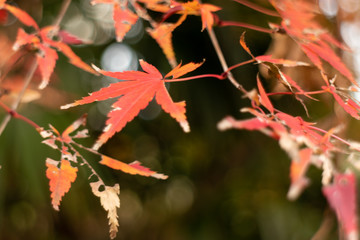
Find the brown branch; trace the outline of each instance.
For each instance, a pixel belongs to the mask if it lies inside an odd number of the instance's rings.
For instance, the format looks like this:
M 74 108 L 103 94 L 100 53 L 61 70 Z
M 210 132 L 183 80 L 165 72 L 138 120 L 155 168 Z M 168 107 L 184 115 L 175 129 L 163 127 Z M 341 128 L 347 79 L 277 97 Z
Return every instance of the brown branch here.
M 64 0 L 61 7 L 59 12 L 57 16 L 52 25 L 55 27 L 58 27 L 60 24 L 71 2 L 71 0 Z
M 0 125 L 0 135 L 2 134 L 10 120 L 13 115 L 11 113 L 15 112 L 21 102 L 22 99 L 25 93 L 25 92 L 29 85 L 38 66 L 38 64 L 36 60 L 35 59 L 25 79 L 25 82 L 23 87 L 17 98 L 11 107 L 11 110 L 8 115 L 5 117 Z M 62 4 L 61 8 L 53 24 L 53 26 L 58 27 L 64 16 L 71 2 L 71 0 L 64 0 Z M 51 33 L 54 34 L 56 33 Z
M 2 102 L 0 100 L 0 107 L 4 109 L 9 115 L 10 116 L 14 118 L 19 119 L 27 123 L 33 127 L 37 130 L 42 129 L 39 125 L 34 122 L 26 117 L 18 113 L 10 108 Z
M 27 53 L 22 53 L 22 51 L 19 50 L 12 52 L 12 54 L 4 61 L 5 62 L 1 67 L 2 69 L 0 77 L 0 84 L 2 83 L 8 74 L 11 70 L 11 69 L 15 64 L 19 62 L 21 58 L 23 58 L 26 54 Z
M 37 68 L 38 64 L 36 60 L 34 60 L 30 69 L 25 79 L 25 82 L 23 87 L 17 98 L 10 108 L 11 110 L 11 112 L 10 112 L 8 111 L 9 114 L 5 117 L 0 125 L 0 135 L 2 134 L 10 120 L 12 116 L 13 115 L 9 113 L 14 112 L 15 112 L 19 105 L 24 95 L 27 88 L 30 83 L 33 76 Z
M 226 71 L 227 73 L 227 77 L 229 80 L 234 86 L 236 88 L 243 92 L 245 95 L 247 92 L 243 87 L 243 86 L 237 82 L 230 71 L 222 51 L 219 44 L 216 36 L 213 30 L 214 29 L 211 29 L 207 28 L 207 30 L 213 46 L 215 50 L 221 65 L 225 73 Z

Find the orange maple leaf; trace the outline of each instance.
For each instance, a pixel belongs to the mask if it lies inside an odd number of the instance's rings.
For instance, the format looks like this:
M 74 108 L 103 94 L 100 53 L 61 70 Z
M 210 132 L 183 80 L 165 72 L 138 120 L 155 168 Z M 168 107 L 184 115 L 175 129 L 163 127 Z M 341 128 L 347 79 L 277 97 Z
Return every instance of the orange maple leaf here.
M 259 76 L 257 76 L 257 83 L 260 95 L 260 100 L 263 106 L 267 108 L 271 113 L 272 115 L 274 112 L 274 108 L 268 96 L 267 95 L 265 90 L 261 83 Z
M 142 166 L 140 162 L 136 161 L 133 162 L 129 164 L 127 164 L 117 160 L 104 155 L 103 156 L 102 154 L 100 163 L 114 169 L 123 171 L 123 172 L 135 175 L 136 174 L 148 177 L 150 176 L 155 178 L 162 179 L 167 179 L 167 176 L 163 174 L 156 173 L 156 172 L 151 170 L 148 168 Z
M 41 89 L 45 88 L 48 84 L 51 76 L 54 70 L 58 57 L 57 53 L 55 49 L 61 52 L 69 58 L 71 64 L 91 73 L 98 75 L 98 73 L 94 70 L 87 64 L 80 59 L 71 49 L 68 45 L 60 41 L 55 41 L 51 38 L 59 32 L 57 27 L 51 26 L 47 26 L 31 34 L 27 34 L 21 27 L 18 31 L 17 38 L 13 46 L 13 49 L 16 50 L 23 46 L 29 46 L 33 49 L 37 50 L 36 56 L 39 67 L 42 77 L 42 82 L 39 87 Z
M 46 161 L 47 170 L 46 173 L 47 178 L 50 180 L 50 187 L 52 202 L 52 204 L 55 210 L 59 210 L 60 202 L 62 198 L 69 190 L 72 182 L 74 182 L 77 176 L 77 167 L 72 167 L 69 161 L 64 159 L 61 160 L 60 168 L 57 166 L 59 162 L 48 158 Z
M 136 22 L 138 20 L 138 16 L 129 9 L 127 5 L 127 1 L 125 2 L 119 3 L 119 1 L 113 0 L 95 0 L 91 1 L 92 6 L 93 5 L 101 3 L 106 4 L 112 4 L 113 6 L 113 17 L 115 29 L 116 39 L 119 42 L 121 42 L 126 34 Z
M 11 13 L 20 21 L 25 25 L 28 26 L 32 27 L 38 30 L 39 28 L 37 24 L 33 18 L 26 12 L 17 7 L 4 3 L 7 1 L 5 0 L 1 0 L 0 3 L 0 9 L 5 9 Z
M 202 24 L 202 31 L 206 28 L 211 29 L 215 21 L 213 16 L 214 12 L 221 10 L 221 8 L 217 6 L 210 4 L 200 4 L 198 1 L 194 0 L 195 1 L 191 1 L 183 3 L 179 3 L 175 1 L 172 1 L 172 3 L 171 7 L 167 13 L 165 13 L 164 19 L 175 13 L 180 14 L 181 14 L 185 17 L 179 19 L 177 25 L 180 25 L 182 21 L 184 21 L 187 15 L 190 15 L 201 16 Z
M 175 57 L 175 53 L 173 48 L 172 39 L 172 31 L 179 25 L 175 24 L 167 23 L 162 23 L 157 26 L 157 27 L 153 29 L 149 28 L 147 30 L 151 37 L 155 39 L 158 44 L 161 48 L 163 52 L 168 60 L 170 65 L 174 68 L 177 64 L 176 58 Z
M 324 71 L 321 59 L 327 62 L 349 80 L 353 85 L 359 86 L 351 72 L 328 44 L 330 43 L 337 47 L 347 50 L 349 49 L 339 42 L 334 38 L 324 29 L 319 25 L 315 19 L 317 12 L 316 13 L 317 4 L 302 0 L 297 1 L 287 0 L 269 0 L 280 15 L 283 20 L 281 26 L 277 26 L 278 29 L 282 29 L 300 46 L 303 51 L 314 64 L 317 67 L 322 71 Z
M 305 175 L 307 170 L 311 163 L 311 157 L 314 151 L 310 148 L 305 148 L 300 150 L 298 155 L 298 159 L 292 159 L 290 170 L 291 185 L 288 192 L 287 197 L 288 195 L 288 199 L 293 200 L 297 198 L 301 193 L 304 188 L 309 184 L 309 180 L 307 179 Z
M 114 83 L 107 87 L 99 90 L 82 99 L 61 107 L 62 109 L 104 100 L 121 96 L 112 106 L 113 110 L 108 114 L 108 118 L 105 129 L 93 147 L 96 150 L 117 132 L 121 131 L 122 128 L 138 114 L 140 110 L 144 109 L 154 97 L 161 106 L 165 112 L 169 113 L 173 118 L 177 120 L 185 132 L 190 132 L 189 124 L 186 119 L 186 115 L 185 102 L 173 102 L 165 86 L 165 78 L 172 76 L 179 77 L 199 67 L 202 63 L 197 64 L 191 63 L 178 67 L 163 77 L 159 71 L 152 65 L 140 59 L 140 65 L 145 72 L 136 71 L 112 72 L 97 69 L 97 71 L 104 75 L 120 79 L 125 81 Z

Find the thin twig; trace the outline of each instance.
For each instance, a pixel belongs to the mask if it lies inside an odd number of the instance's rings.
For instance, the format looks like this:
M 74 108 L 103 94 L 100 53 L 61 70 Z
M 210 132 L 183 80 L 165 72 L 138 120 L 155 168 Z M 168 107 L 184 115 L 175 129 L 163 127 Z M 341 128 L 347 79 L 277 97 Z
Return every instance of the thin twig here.
M 164 82 L 178 82 L 191 80 L 203 78 L 216 78 L 220 80 L 222 80 L 226 78 L 226 77 L 225 73 L 224 75 L 211 74 L 202 74 L 204 75 L 200 75 L 189 77 L 184 78 L 170 79 L 165 79 Z
M 0 100 L 0 107 L 2 108 L 10 115 L 14 118 L 20 119 L 21 120 L 27 123 L 33 127 L 37 130 L 41 129 L 41 127 L 37 124 L 31 120 L 20 114 L 12 110 L 6 105 L 2 102 Z
M 303 92 L 275 92 L 267 93 L 267 96 L 280 95 L 295 95 L 293 94 L 298 95 L 311 95 L 322 94 L 326 92 L 326 90 L 317 90 L 319 91 Z
M 227 64 L 224 56 L 219 44 L 216 36 L 212 28 L 211 29 L 207 28 L 207 30 L 213 46 L 217 54 L 219 60 L 224 71 L 225 72 L 227 72 L 227 77 L 229 80 L 234 86 L 245 94 L 248 92 L 243 88 L 243 86 L 236 81 L 232 74 L 229 70 L 229 68 Z
M 281 16 L 275 11 L 270 10 L 266 8 L 261 7 L 253 3 L 243 0 L 233 0 L 252 9 L 265 14 L 270 16 L 279 17 Z
M 30 69 L 25 79 L 24 85 L 22 89 L 14 103 L 12 104 L 11 109 L 12 112 L 16 111 L 24 95 L 27 88 L 30 83 L 33 76 L 37 68 L 38 64 L 36 60 L 34 60 Z M 3 120 L 1 124 L 0 125 L 0 135 L 2 134 L 10 120 L 12 116 L 11 114 L 8 114 Z
M 97 177 L 98 181 L 99 181 L 103 184 L 101 185 L 105 185 L 105 184 L 101 177 L 100 176 L 91 165 L 79 152 L 79 151 L 76 150 L 72 145 L 68 145 L 71 149 L 73 151 L 77 154 L 75 155 L 82 159 L 83 163 L 86 164 L 92 173 L 89 177 L 89 180 L 93 175 Z M 90 150 L 85 147 L 84 147 L 81 145 L 74 142 L 77 146 L 81 146 L 81 148 L 88 150 Z
M 19 105 L 23 97 L 28 86 L 29 85 L 38 66 L 38 64 L 36 60 L 35 59 L 25 79 L 25 82 L 23 87 L 17 98 L 11 107 L 11 112 L 15 112 Z M 58 27 L 64 16 L 71 2 L 71 0 L 64 0 L 62 4 L 61 8 L 53 24 L 54 27 Z M 3 120 L 1 124 L 0 125 L 0 135 L 2 134 L 10 120 L 12 116 L 11 114 L 8 114 Z
M 233 70 L 234 69 L 247 64 L 252 63 L 256 61 L 256 59 L 252 59 L 245 61 L 234 65 L 229 67 L 228 70 L 229 71 Z
M 274 30 L 261 27 L 245 23 L 233 21 L 225 21 L 219 20 L 218 25 L 218 26 L 222 27 L 229 26 L 233 26 L 245 28 L 253 30 L 260 32 L 271 34 L 274 33 Z
M 207 27 L 207 31 L 211 40 L 213 46 L 215 50 L 221 65 L 223 69 L 223 71 L 227 73 L 227 75 L 226 75 L 229 80 L 234 86 L 236 88 L 243 92 L 245 94 L 247 94 L 247 92 L 242 85 L 237 82 L 230 71 L 226 61 L 223 53 L 221 49 L 216 36 L 212 28 Z M 197 0 L 201 5 L 202 1 L 201 0 Z
M 352 144 L 348 141 L 334 134 L 332 134 L 328 135 L 347 145 L 350 147 L 354 148 L 355 150 L 360 151 L 360 149 L 358 147 L 354 147 L 353 144 Z M 328 134 L 328 131 L 326 131 L 317 127 L 313 126 L 308 126 L 308 128 L 318 131 L 323 133 Z
M 14 51 L 5 61 L 5 65 L 4 63 L 2 67 L 1 65 L 2 71 L 0 77 L 0 84 L 1 84 L 10 71 L 13 66 L 23 57 L 27 54 L 22 54 L 22 52 L 18 50 L 16 51 Z
M 67 10 L 71 2 L 71 0 L 64 0 L 61 7 L 59 12 L 57 16 L 52 25 L 52 26 L 57 27 L 59 26 L 61 22 L 64 17 Z

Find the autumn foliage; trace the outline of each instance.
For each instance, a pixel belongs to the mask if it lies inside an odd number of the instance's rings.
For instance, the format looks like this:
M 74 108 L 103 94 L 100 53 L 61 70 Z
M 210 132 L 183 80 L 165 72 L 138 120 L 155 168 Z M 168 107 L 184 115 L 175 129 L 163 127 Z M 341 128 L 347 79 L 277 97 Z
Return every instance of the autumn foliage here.
M 218 6 L 198 0 L 187 1 L 161 0 L 93 0 L 88 3 L 92 5 L 111 5 L 116 41 L 121 42 L 137 21 L 144 21 L 149 35 L 160 47 L 171 69 L 167 74 L 162 74 L 163 70 L 144 60 L 139 61 L 140 69 L 120 72 L 107 71 L 81 59 L 69 45 L 90 44 L 60 28 L 60 23 L 69 5 L 69 1 L 65 0 L 59 15 L 53 25 L 41 27 L 29 14 L 17 7 L 3 0 L 0 4 L 1 13 L 0 22 L 5 22 L 10 12 L 24 27 L 19 28 L 15 39 L 12 43 L 13 56 L 32 54 L 32 65 L 22 91 L 17 91 L 17 100 L 11 105 L 5 102 L 7 91 L 1 91 L 0 106 L 8 115 L 1 124 L 2 132 L 11 117 L 19 119 L 33 126 L 43 139 L 43 143 L 60 153 L 60 159 L 45 158 L 46 176 L 49 180 L 51 203 L 54 209 L 60 211 L 61 201 L 78 177 L 79 168 L 86 168 L 90 171 L 88 183 L 93 194 L 100 199 L 100 204 L 107 213 L 109 226 L 110 238 L 115 238 L 119 230 L 118 211 L 120 204 L 120 188 L 118 183 L 113 186 L 106 183 L 93 165 L 84 157 L 84 152 L 97 158 L 101 165 L 129 174 L 165 180 L 167 175 L 149 169 L 136 160 L 129 164 L 98 152 L 115 134 L 119 134 L 154 99 L 161 109 L 177 122 L 185 133 L 190 132 L 190 125 L 187 119 L 185 101 L 172 100 L 166 84 L 176 87 L 176 82 L 196 81 L 196 79 L 209 79 L 219 81 L 229 81 L 237 90 L 240 97 L 246 98 L 248 106 L 240 110 L 247 118 L 238 120 L 231 116 L 225 116 L 218 124 L 217 128 L 221 131 L 232 129 L 254 131 L 258 131 L 275 140 L 286 153 L 290 159 L 288 200 L 296 200 L 311 183 L 307 175 L 309 167 L 314 166 L 322 172 L 322 193 L 336 214 L 344 239 L 358 239 L 357 201 L 356 172 L 360 170 L 358 165 L 354 164 L 354 156 L 359 155 L 360 144 L 344 138 L 344 127 L 339 119 L 330 121 L 333 125 L 321 126 L 308 108 L 312 103 L 329 99 L 341 109 L 342 119 L 350 117 L 359 120 L 360 103 L 354 97 L 353 92 L 357 92 L 359 86 L 353 73 L 346 65 L 338 52 L 351 50 L 338 40 L 319 22 L 316 1 L 268 0 L 273 9 L 261 7 L 249 1 L 241 0 L 233 0 L 234 4 L 241 4 L 277 19 L 275 23 L 269 23 L 269 28 L 263 28 L 247 23 L 223 20 L 217 14 L 223 10 L 219 0 Z M 22 100 L 31 80 L 37 76 L 40 80 L 37 91 L 42 91 L 48 87 L 59 57 L 58 53 L 64 55 L 73 66 L 96 76 L 104 76 L 114 78 L 118 81 L 91 93 L 87 96 L 61 106 L 62 111 L 82 105 L 117 98 L 108 114 L 103 131 L 91 147 L 84 146 L 77 140 L 88 137 L 86 126 L 86 114 L 80 116 L 61 133 L 53 125 L 41 126 L 17 112 L 17 107 Z M 243 49 L 249 59 L 228 67 L 217 40 L 214 29 L 229 26 L 240 27 L 276 35 L 285 35 L 302 51 L 302 58 L 296 59 L 279 58 L 270 52 L 256 56 L 248 45 L 245 31 L 237 40 L 239 49 Z M 196 70 L 206 63 L 206 59 L 200 63 L 187 58 L 184 65 L 177 59 L 172 41 L 173 34 L 186 21 L 192 20 L 187 16 L 197 16 L 202 21 L 197 30 L 208 32 L 222 67 L 223 72 L 196 75 Z M 254 89 L 246 89 L 240 79 L 235 79 L 232 74 L 233 70 L 249 64 L 254 64 L 264 70 L 253 81 Z M 285 95 L 290 96 L 302 105 L 304 112 L 294 115 L 288 113 L 276 104 Z M 314 70 L 317 81 L 309 85 L 304 78 L 300 81 L 285 70 L 292 68 L 292 72 Z M 3 81 L 6 71 L 1 72 L 0 89 L 6 89 Z M 273 83 L 280 91 L 270 88 L 266 81 Z M 11 57 L 8 63 L 11 69 L 11 61 Z

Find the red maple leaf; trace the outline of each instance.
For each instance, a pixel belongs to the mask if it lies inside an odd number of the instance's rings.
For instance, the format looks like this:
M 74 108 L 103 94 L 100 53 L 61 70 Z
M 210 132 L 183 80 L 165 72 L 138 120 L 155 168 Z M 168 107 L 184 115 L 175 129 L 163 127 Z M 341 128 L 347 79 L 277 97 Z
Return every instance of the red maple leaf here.
M 7 22 L 8 18 L 8 12 L 6 10 L 2 9 L 0 9 L 0 24 L 5 24 Z
M 273 115 L 274 112 L 274 108 L 269 98 L 266 93 L 266 92 L 261 83 L 259 76 L 257 76 L 257 83 L 259 91 L 260 96 L 260 100 L 263 106 L 267 108 Z
M 24 25 L 32 27 L 36 29 L 40 29 L 39 28 L 37 24 L 33 18 L 26 12 L 12 5 L 6 4 L 6 0 L 1 0 L 0 3 L 0 9 L 4 9 L 8 11 L 13 14 L 16 18 L 24 24 Z
M 324 186 L 322 190 L 330 205 L 335 211 L 339 222 L 346 235 L 346 239 L 358 239 L 358 225 L 356 203 L 357 205 L 356 197 L 357 193 L 356 188 L 356 179 L 354 173 L 350 173 L 346 174 L 336 174 L 333 185 Z
M 58 56 L 56 50 L 61 52 L 70 59 L 70 63 L 84 70 L 94 74 L 99 74 L 88 65 L 84 62 L 73 52 L 69 46 L 62 42 L 53 40 L 52 38 L 57 35 L 59 31 L 57 27 L 47 26 L 31 34 L 26 33 L 23 29 L 19 29 L 16 41 L 13 46 L 13 49 L 16 50 L 23 46 L 30 46 L 31 49 L 37 50 L 36 56 L 39 67 L 42 77 L 42 82 L 38 88 L 42 89 L 46 87 L 54 70 Z
M 316 3 L 314 3 L 302 0 L 297 1 L 287 0 L 269 0 L 270 2 L 278 12 L 282 19 L 281 26 L 277 26 L 276 28 L 281 29 L 287 33 L 300 47 L 303 51 L 314 64 L 317 67 L 322 71 L 324 71 L 321 59 L 329 63 L 334 68 L 347 78 L 350 82 L 357 86 L 358 85 L 351 72 L 328 44 L 330 43 L 337 47 L 348 50 L 348 49 L 330 35 L 325 29 L 321 27 L 315 19 L 317 6 Z
M 104 75 L 120 79 L 125 81 L 114 83 L 107 87 L 99 90 L 82 99 L 61 107 L 62 109 L 104 100 L 121 96 L 112 106 L 113 110 L 108 114 L 108 118 L 104 131 L 95 144 L 93 148 L 97 149 L 117 132 L 121 131 L 122 128 L 138 114 L 140 110 L 144 109 L 154 97 L 159 105 L 176 120 L 177 120 L 185 132 L 190 132 L 189 124 L 186 119 L 186 115 L 185 102 L 173 102 L 165 86 L 165 78 L 173 76 L 173 80 L 199 67 L 202 63 L 197 64 L 191 63 L 176 68 L 163 77 L 159 71 L 152 65 L 140 59 L 140 65 L 145 72 L 136 71 L 112 72 L 97 69 L 97 71 Z
M 313 150 L 309 148 L 305 148 L 300 150 L 298 155 L 298 159 L 292 159 L 290 170 L 291 185 L 287 194 L 288 198 L 289 199 L 293 200 L 297 198 L 301 193 L 304 188 L 308 186 L 309 182 L 309 180 L 305 175 L 308 168 L 311 163 L 311 157 L 313 153 Z

